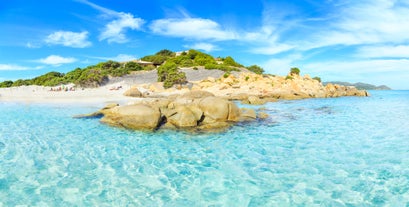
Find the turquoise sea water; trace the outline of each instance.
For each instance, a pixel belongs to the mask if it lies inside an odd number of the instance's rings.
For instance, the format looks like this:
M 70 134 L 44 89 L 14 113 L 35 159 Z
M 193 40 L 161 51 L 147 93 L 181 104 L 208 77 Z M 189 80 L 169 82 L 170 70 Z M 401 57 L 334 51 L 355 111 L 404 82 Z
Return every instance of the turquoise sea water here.
M 165 131 L 153 133 L 143 133 L 112 128 L 99 123 L 98 119 L 72 119 L 73 115 L 91 112 L 97 108 L 79 106 L 33 105 L 10 103 L 0 103 L 0 206 L 214 206 L 409 206 L 409 91 L 373 91 L 371 97 L 347 97 L 331 99 L 314 99 L 276 102 L 265 105 L 265 111 L 271 116 L 268 121 L 236 126 L 221 134 L 194 134 Z

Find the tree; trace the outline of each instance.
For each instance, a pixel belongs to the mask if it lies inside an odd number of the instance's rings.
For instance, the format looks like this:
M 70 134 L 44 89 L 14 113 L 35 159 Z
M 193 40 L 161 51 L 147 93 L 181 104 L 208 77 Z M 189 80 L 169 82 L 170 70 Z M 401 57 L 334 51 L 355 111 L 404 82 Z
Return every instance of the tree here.
M 173 86 L 175 84 L 182 84 L 186 82 L 186 74 L 183 72 L 178 71 L 177 65 L 176 63 L 172 61 L 169 61 L 167 62 L 158 68 L 158 81 L 163 82 L 164 82 L 164 86 L 165 88 L 169 88 Z
M 247 68 L 247 69 L 257 74 L 261 74 L 264 73 L 264 69 L 257 65 L 252 65 L 248 67 Z
M 132 62 L 127 62 L 124 67 L 125 67 L 126 71 L 129 73 L 131 71 L 138 71 L 143 70 L 143 67 L 138 64 L 135 62 L 130 61 Z
M 315 80 L 316 80 L 321 83 L 321 78 L 316 76 L 316 77 L 311 78 Z
M 169 61 L 159 67 L 157 71 L 158 75 L 158 81 L 161 82 L 165 81 L 167 77 L 168 74 L 173 72 L 177 71 L 177 67 L 176 63 L 172 61 Z
M 164 50 L 161 50 L 154 55 L 167 56 L 175 56 L 175 53 L 167 49 L 162 49 Z
M 224 57 L 223 64 L 225 65 L 237 67 L 238 67 L 242 66 L 236 62 L 232 57 L 228 56 L 225 58 Z
M 290 69 L 290 74 L 292 75 L 296 74 L 294 75 L 299 75 L 300 73 L 300 69 L 296 67 L 294 67 Z

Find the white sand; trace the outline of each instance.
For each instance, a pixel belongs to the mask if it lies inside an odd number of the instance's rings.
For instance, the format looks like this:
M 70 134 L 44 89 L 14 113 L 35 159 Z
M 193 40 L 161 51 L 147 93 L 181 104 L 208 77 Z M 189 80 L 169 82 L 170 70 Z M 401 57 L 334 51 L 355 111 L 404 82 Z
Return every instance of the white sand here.
M 0 102 L 13 102 L 30 104 L 33 103 L 56 104 L 77 104 L 95 106 L 103 106 L 108 103 L 114 103 L 125 104 L 132 101 L 138 100 L 140 98 L 135 98 L 124 96 L 123 97 L 123 93 L 131 87 L 130 85 L 123 85 L 120 83 L 116 83 L 118 84 L 109 85 L 97 88 L 76 88 L 75 91 L 51 91 L 51 88 L 55 89 L 59 87 L 28 86 L 24 86 L 8 88 L 0 88 Z M 122 88 L 115 90 L 110 90 L 117 87 L 122 85 Z

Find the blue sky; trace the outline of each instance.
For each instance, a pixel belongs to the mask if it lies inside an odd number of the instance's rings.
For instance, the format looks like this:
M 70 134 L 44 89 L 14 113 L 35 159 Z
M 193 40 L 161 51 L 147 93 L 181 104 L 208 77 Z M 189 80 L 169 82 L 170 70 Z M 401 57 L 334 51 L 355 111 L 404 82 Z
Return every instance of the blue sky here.
M 295 0 L 291 1 L 283 0 L 262 1 L 252 0 L 235 1 L 231 0 L 222 1 L 160 0 L 140 1 L 118 0 L 114 1 L 104 0 L 14 0 L 0 2 L 0 81 L 21 78 L 32 78 L 50 71 L 67 72 L 78 67 L 83 67 L 111 59 L 121 61 L 136 59 L 163 49 L 180 51 L 192 48 L 201 50 L 216 56 L 231 56 L 244 65 L 256 64 L 262 66 L 268 73 L 285 75 L 291 67 L 299 67 L 302 73 L 321 77 L 323 81 L 335 81 L 366 82 L 374 84 L 386 84 L 395 89 L 409 89 L 409 0 Z

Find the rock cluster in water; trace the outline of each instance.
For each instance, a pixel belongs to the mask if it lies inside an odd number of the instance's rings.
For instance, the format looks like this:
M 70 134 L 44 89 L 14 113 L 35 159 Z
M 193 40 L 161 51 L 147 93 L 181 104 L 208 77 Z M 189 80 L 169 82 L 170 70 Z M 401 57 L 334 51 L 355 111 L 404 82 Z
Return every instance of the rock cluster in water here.
M 267 114 L 260 112 L 258 115 L 253 109 L 239 108 L 235 103 L 224 98 L 214 96 L 213 94 L 205 91 L 193 91 L 174 97 L 162 98 L 142 100 L 129 105 L 121 106 L 117 104 L 110 104 L 99 111 L 88 115 L 81 115 L 76 118 L 102 116 L 101 122 L 109 125 L 128 129 L 153 131 L 159 129 L 184 129 L 188 130 L 192 129 L 202 131 L 213 131 L 228 128 L 233 123 L 249 121 L 253 121 L 258 118 L 263 119 L 267 118 Z
M 172 129 L 188 129 L 212 131 L 218 129 L 224 129 L 235 123 L 267 118 L 267 114 L 261 112 L 257 114 L 253 109 L 240 109 L 232 100 L 239 100 L 245 104 L 259 105 L 271 101 L 282 99 L 291 100 L 295 99 L 349 96 L 370 96 L 365 90 L 358 90 L 354 87 L 331 84 L 324 86 L 318 81 L 306 75 L 302 77 L 297 74 L 290 74 L 286 77 L 267 75 L 260 75 L 252 73 L 241 73 L 237 75 L 231 75 L 217 79 L 209 78 L 165 90 L 162 83 L 157 83 L 134 86 L 125 92 L 124 96 L 139 97 L 145 98 L 134 103 L 123 106 L 112 104 L 95 113 L 78 117 L 102 116 L 101 122 L 109 125 L 128 129 L 143 130 Z

